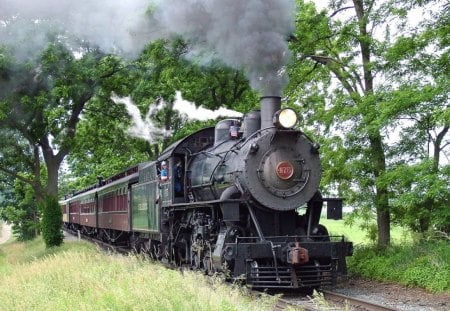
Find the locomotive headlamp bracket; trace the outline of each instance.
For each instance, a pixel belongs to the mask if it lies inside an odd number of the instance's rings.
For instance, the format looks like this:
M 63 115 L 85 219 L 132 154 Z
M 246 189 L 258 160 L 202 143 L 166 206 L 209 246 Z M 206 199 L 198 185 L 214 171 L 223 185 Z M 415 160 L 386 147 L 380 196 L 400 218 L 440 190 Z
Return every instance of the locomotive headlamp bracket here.
M 274 116 L 273 121 L 274 125 L 279 128 L 290 129 L 294 127 L 297 123 L 298 119 L 298 117 L 296 113 L 293 109 L 289 108 L 285 108 L 276 112 Z

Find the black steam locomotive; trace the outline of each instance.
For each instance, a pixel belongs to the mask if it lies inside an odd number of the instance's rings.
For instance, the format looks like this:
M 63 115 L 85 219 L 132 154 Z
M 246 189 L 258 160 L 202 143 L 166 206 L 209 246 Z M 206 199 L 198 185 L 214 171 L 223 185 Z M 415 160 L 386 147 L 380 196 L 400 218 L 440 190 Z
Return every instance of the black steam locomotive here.
M 212 273 L 218 271 L 227 271 L 232 279 L 242 279 L 255 288 L 311 288 L 334 284 L 338 275 L 347 273 L 345 257 L 352 254 L 352 244 L 341 237 L 331 237 L 324 226 L 318 223 L 325 202 L 329 218 L 339 219 L 342 215 L 342 200 L 323 198 L 318 190 L 321 177 L 321 167 L 318 150 L 319 145 L 311 141 L 303 132 L 296 130 L 297 116 L 292 109 L 281 109 L 281 99 L 277 97 L 262 97 L 261 110 L 248 113 L 242 120 L 230 119 L 219 121 L 214 128 L 205 128 L 173 144 L 162 153 L 156 161 L 143 163 L 104 181 L 61 202 L 66 227 L 117 245 L 124 244 L 164 261 Z

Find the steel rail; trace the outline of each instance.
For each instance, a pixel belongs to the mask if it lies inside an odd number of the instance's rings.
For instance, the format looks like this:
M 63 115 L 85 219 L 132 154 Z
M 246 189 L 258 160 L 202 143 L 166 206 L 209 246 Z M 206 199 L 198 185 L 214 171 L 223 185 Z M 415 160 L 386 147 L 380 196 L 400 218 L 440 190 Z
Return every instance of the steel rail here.
M 350 308 L 350 310 L 355 309 L 359 310 L 376 311 L 397 311 L 397 309 L 387 306 L 357 298 L 348 296 L 330 291 L 326 290 L 320 290 L 326 300 L 331 300 L 329 301 L 337 302 L 348 305 Z
M 115 252 L 124 255 L 126 255 L 133 251 L 131 248 L 125 247 L 121 245 L 114 245 L 107 243 L 109 242 L 102 241 L 92 237 L 87 236 L 82 234 L 78 235 L 78 232 L 72 231 L 74 230 L 64 229 L 65 232 L 79 238 L 79 239 L 87 241 L 92 243 L 106 251 L 111 252 Z
M 281 311 L 286 309 L 290 307 L 304 311 L 320 311 L 320 309 L 319 309 L 314 306 L 313 306 L 312 302 L 306 301 L 302 301 L 294 302 L 281 298 L 279 298 L 273 310 L 276 311 Z

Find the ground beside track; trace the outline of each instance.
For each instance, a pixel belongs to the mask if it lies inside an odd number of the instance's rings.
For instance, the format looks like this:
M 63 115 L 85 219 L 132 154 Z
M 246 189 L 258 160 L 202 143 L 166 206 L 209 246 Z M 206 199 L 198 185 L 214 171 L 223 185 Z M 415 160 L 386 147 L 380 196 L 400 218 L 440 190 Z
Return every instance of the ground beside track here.
M 396 284 L 390 283 L 385 283 L 367 279 L 359 278 L 350 278 L 346 281 L 340 282 L 337 287 L 332 290 L 336 292 L 353 297 L 371 301 L 384 305 L 389 306 L 402 311 L 442 311 L 450 310 L 450 295 L 446 294 L 433 294 L 422 289 L 418 288 L 410 288 Z

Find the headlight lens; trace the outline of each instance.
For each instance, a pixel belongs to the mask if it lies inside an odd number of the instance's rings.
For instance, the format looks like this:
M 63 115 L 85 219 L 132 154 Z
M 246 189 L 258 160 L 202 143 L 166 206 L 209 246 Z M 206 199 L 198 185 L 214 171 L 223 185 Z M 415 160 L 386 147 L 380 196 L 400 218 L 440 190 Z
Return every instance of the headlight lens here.
M 289 108 L 285 108 L 278 111 L 276 113 L 274 117 L 274 125 L 287 129 L 292 128 L 297 124 L 298 118 L 296 113 L 293 109 Z

